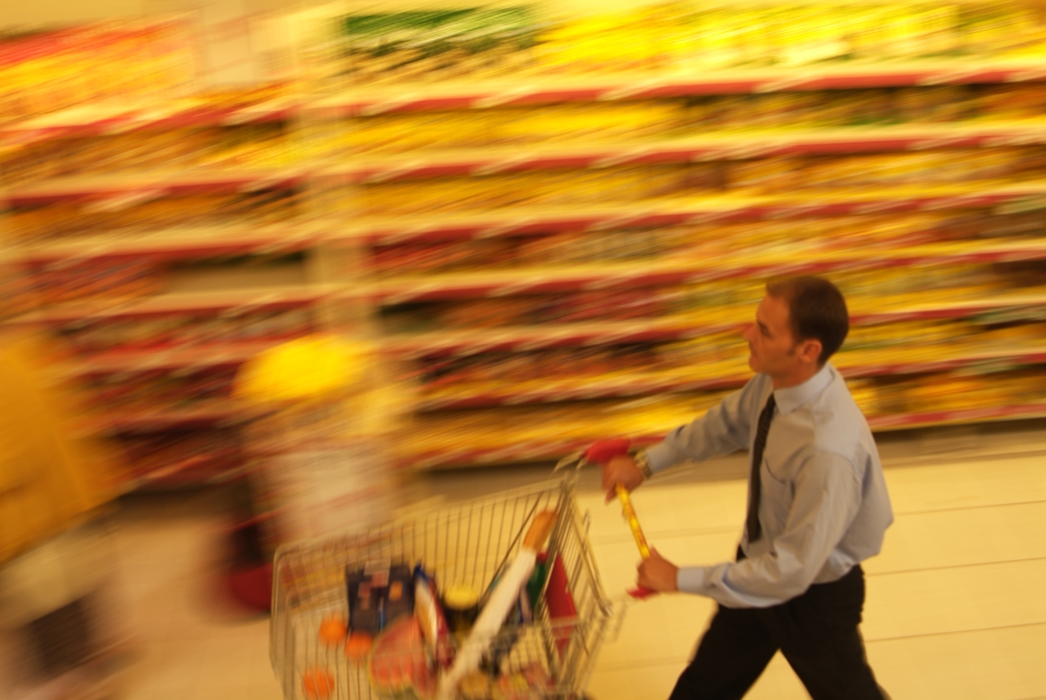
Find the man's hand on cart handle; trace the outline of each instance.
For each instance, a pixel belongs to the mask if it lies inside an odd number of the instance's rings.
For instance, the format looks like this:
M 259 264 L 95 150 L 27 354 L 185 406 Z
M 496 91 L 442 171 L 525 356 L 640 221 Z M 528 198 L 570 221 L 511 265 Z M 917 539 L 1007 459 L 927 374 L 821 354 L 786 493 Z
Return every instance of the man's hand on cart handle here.
M 617 497 L 617 487 L 622 485 L 628 493 L 634 491 L 644 480 L 644 476 L 631 455 L 624 454 L 612 458 L 602 464 L 602 487 L 606 492 L 605 502 L 609 503 Z
M 630 439 L 618 437 L 598 440 L 581 453 L 580 464 L 596 463 L 600 465 L 602 476 L 602 487 L 607 493 L 606 504 L 619 497 L 618 486 L 623 487 L 628 492 L 635 489 L 643 480 L 643 475 L 633 458 L 628 453 L 631 443 Z M 556 468 L 564 465 L 571 457 L 562 459 Z
M 637 583 L 640 588 L 658 592 L 678 592 L 677 581 L 678 567 L 662 557 L 655 548 L 651 548 L 649 556 L 644 558 L 637 566 L 638 574 Z

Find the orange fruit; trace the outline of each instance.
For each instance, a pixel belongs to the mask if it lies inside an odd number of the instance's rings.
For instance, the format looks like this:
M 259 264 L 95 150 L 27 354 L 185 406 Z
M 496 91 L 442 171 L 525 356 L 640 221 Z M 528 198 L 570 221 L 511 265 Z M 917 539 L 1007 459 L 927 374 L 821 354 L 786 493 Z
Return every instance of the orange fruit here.
M 334 686 L 334 680 L 333 676 L 329 670 L 318 667 L 306 670 L 303 674 L 302 679 L 305 695 L 308 700 L 327 700 L 333 692 Z
M 319 631 L 319 638 L 329 646 L 333 646 L 342 643 L 346 636 L 347 632 L 347 625 L 345 620 L 341 617 L 336 615 L 325 618 L 321 623 Z
M 349 637 L 345 645 L 345 656 L 350 659 L 359 660 L 367 656 L 373 644 L 373 639 L 370 634 L 363 632 L 353 632 Z

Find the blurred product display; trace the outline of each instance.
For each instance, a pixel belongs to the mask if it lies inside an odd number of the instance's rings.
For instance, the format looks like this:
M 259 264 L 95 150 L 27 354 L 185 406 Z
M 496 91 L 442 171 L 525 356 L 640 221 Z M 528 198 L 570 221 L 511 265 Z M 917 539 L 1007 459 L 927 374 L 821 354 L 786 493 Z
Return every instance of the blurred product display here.
M 2 38 L 0 45 L 0 122 L 3 126 L 22 125 L 29 119 L 33 127 L 46 129 L 49 125 L 46 116 L 65 109 L 79 109 L 83 117 L 89 117 L 97 103 L 115 99 L 127 105 L 149 104 L 191 81 L 193 71 L 192 44 L 185 25 L 175 21 L 114 21 L 56 31 Z
M 95 427 L 118 437 L 134 467 L 126 488 L 172 487 L 235 479 L 248 468 L 259 411 L 230 392 L 236 369 L 260 352 L 296 338 L 375 325 L 382 354 L 405 365 L 418 390 L 415 421 L 397 442 L 405 466 L 427 468 L 550 459 L 612 433 L 650 441 L 742 383 L 748 372 L 740 329 L 750 321 L 768 276 L 812 271 L 836 281 L 852 304 L 852 334 L 836 361 L 876 430 L 1046 416 L 1046 239 L 1046 138 L 1040 133 L 1046 99 L 1045 24 L 1032 4 L 975 2 L 947 5 L 769 3 L 736 8 L 684 2 L 570 17 L 533 5 L 311 15 L 300 39 L 298 80 L 201 89 L 191 57 L 192 27 L 176 22 L 111 23 L 0 41 L 0 174 L 6 211 L 2 224 L 23 272 L 10 286 L 25 314 L 15 321 L 59 333 L 74 351 L 68 369 L 88 384 L 107 417 Z

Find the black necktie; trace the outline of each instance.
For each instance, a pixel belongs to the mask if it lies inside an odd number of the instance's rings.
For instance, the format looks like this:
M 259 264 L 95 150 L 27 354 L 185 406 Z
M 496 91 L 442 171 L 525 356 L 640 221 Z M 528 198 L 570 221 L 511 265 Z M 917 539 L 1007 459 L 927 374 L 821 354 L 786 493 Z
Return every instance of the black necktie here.
M 761 489 L 760 468 L 762 458 L 775 408 L 775 399 L 772 392 L 759 417 L 755 441 L 753 445 L 750 484 L 751 494 L 746 521 L 746 525 L 749 543 L 757 541 L 761 535 L 761 528 L 758 515 Z

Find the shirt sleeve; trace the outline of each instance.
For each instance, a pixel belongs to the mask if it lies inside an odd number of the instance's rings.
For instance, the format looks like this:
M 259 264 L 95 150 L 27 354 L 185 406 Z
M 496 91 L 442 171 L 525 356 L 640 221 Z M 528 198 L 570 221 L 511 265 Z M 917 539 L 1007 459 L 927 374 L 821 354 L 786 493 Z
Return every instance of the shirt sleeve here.
M 805 592 L 825 564 L 833 549 L 843 537 L 859 511 L 861 492 L 861 477 L 851 461 L 838 454 L 819 452 L 808 458 L 799 471 L 794 484 L 794 498 L 783 533 L 775 539 L 770 551 L 741 561 L 715 565 L 680 568 L 676 583 L 680 591 L 708 596 L 728 608 L 758 608 L 779 604 Z
M 689 424 L 674 429 L 661 442 L 646 451 L 651 471 L 655 473 L 679 463 L 689 460 L 699 461 L 747 448 L 750 442 L 752 406 L 757 405 L 762 392 L 762 384 L 753 378 L 742 389 L 727 396 L 723 401 Z

